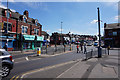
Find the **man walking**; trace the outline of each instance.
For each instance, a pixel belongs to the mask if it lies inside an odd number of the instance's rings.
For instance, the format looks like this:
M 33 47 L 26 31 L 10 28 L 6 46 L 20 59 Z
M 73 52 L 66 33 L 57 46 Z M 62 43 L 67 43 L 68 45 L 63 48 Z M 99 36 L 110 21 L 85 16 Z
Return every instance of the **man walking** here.
M 83 54 L 83 46 L 82 42 L 80 43 L 81 51 Z
M 84 41 L 84 55 L 86 52 L 86 43 Z
M 79 53 L 79 46 L 77 42 L 77 53 Z

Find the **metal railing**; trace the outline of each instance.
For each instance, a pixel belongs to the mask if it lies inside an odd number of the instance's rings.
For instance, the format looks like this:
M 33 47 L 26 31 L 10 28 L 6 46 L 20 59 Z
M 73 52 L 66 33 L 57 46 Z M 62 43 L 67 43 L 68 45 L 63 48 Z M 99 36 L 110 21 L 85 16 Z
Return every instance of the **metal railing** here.
M 85 55 L 84 58 L 85 56 L 84 60 L 87 60 L 91 58 L 99 56 L 98 55 L 98 50 L 90 49 L 92 50 L 86 51 L 84 53 Z M 102 55 L 107 55 L 107 51 L 109 51 L 105 48 L 102 48 Z
M 72 50 L 76 49 L 74 44 L 73 46 L 72 44 L 71 48 L 73 49 L 70 50 L 70 45 L 64 45 L 66 46 L 62 45 L 58 45 L 55 47 L 56 46 L 51 47 L 47 46 L 49 47 L 44 46 L 43 48 L 42 46 L 41 52 L 42 50 L 42 54 L 48 54 L 52 55 L 65 52 L 68 51 L 72 51 Z

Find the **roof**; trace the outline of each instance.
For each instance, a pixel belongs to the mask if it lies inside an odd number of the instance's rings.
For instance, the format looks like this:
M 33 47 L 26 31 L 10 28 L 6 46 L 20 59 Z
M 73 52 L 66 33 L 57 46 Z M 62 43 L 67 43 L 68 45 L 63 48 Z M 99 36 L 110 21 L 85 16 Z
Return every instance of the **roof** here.
M 21 15 L 17 12 L 12 12 L 11 17 L 17 19 L 19 19 Z
M 15 19 L 22 20 L 22 18 L 24 15 L 25 14 L 22 15 L 17 12 L 13 12 L 9 9 L 8 9 L 11 13 L 11 18 Z M 30 23 L 35 24 L 35 20 L 38 20 L 36 19 L 35 19 L 28 17 L 27 22 Z M 0 15 L 3 15 L 3 10 L 7 10 L 6 9 L 0 8 Z M 38 26 L 41 26 L 40 22 L 39 24 L 38 22 Z
M 105 30 L 106 29 L 116 29 L 120 28 L 120 23 L 113 23 L 111 24 L 106 24 Z

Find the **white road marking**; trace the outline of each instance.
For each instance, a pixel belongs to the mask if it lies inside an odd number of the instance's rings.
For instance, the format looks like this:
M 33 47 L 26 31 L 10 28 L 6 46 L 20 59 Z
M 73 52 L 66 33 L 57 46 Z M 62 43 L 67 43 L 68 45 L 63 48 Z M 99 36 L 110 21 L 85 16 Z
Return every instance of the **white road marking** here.
M 29 61 L 28 57 L 26 57 L 26 60 Z
M 60 76 L 61 76 L 66 72 L 70 70 L 74 67 L 79 64 L 79 62 L 77 63 L 70 68 L 65 71 L 55 78 L 60 78 Z M 79 61 L 81 61 L 81 59 L 76 60 Z

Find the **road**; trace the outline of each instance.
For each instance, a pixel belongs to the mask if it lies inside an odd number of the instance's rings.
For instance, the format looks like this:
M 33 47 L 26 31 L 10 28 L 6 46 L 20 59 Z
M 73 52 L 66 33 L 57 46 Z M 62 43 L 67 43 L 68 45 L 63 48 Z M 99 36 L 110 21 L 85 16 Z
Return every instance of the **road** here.
M 42 69 L 45 70 L 44 68 L 50 68 L 50 66 L 55 66 L 53 67 L 55 71 L 53 75 L 51 76 L 47 74 L 49 78 L 50 77 L 55 77 L 62 73 L 64 71 L 69 68 L 76 63 L 78 59 L 80 59 L 84 58 L 85 55 L 82 53 L 76 53 L 76 51 L 75 51 L 68 53 L 55 56 L 47 57 L 43 58 L 43 57 L 36 56 L 26 57 L 29 59 L 18 62 L 15 62 L 14 67 L 14 68 L 11 72 L 9 76 L 4 79 L 9 79 L 13 80 L 13 78 L 16 78 L 16 80 L 22 77 L 23 77 L 24 74 L 33 72 L 33 71 Z M 89 50 L 93 49 L 93 47 L 87 47 L 88 51 Z M 56 74 L 59 74 L 55 76 L 52 76 Z M 44 78 L 47 76 L 44 76 L 46 75 L 42 76 Z M 60 72 L 59 69 L 62 69 Z M 60 68 L 56 68 L 56 66 L 58 67 Z M 57 65 L 61 64 L 60 65 L 60 66 Z M 58 70 L 55 70 L 56 69 Z

